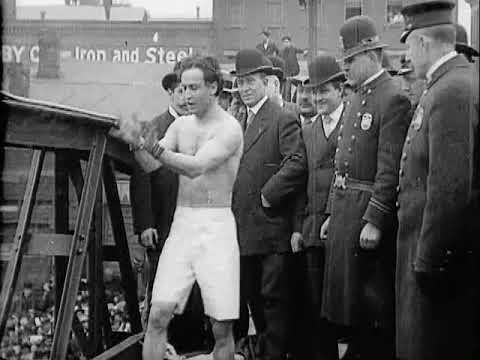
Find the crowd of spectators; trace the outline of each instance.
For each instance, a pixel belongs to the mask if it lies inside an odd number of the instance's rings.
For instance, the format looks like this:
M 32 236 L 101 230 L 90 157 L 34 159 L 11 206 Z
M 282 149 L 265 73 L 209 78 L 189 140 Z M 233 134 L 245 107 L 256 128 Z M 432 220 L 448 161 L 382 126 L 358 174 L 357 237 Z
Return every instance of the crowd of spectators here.
M 9 317 L 7 321 L 4 334 L 0 344 L 0 359 L 17 360 L 43 360 L 49 358 L 53 340 L 54 326 L 54 305 L 55 301 L 53 279 L 43 284 L 42 289 L 35 289 L 30 282 L 25 283 L 22 290 L 14 296 Z M 121 332 L 131 332 L 131 327 L 125 307 L 126 303 L 121 288 L 116 280 L 106 284 L 105 293 L 112 331 Z M 89 296 L 86 279 L 82 279 L 75 307 L 75 314 L 85 330 L 85 334 L 88 335 Z M 81 352 L 74 335 L 68 353 L 67 360 L 77 360 L 85 358 Z

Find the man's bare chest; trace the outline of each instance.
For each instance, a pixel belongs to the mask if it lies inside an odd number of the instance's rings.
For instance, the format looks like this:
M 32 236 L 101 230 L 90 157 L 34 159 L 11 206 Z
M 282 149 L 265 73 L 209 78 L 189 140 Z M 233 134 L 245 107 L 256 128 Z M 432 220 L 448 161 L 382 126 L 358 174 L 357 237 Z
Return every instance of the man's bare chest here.
M 213 130 L 209 128 L 204 128 L 193 126 L 185 129 L 180 135 L 178 141 L 179 152 L 189 155 L 195 155 L 200 148 L 204 146 L 206 142 L 212 138 L 214 134 Z

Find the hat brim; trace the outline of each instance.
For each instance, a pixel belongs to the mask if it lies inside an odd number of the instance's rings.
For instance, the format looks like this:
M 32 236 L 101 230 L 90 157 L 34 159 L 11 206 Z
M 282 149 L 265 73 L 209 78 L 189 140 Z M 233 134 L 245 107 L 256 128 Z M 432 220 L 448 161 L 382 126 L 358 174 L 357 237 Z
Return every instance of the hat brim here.
M 222 92 L 226 92 L 232 94 L 236 92 L 238 92 L 238 88 L 224 88 L 223 87 Z
M 413 72 L 413 69 L 411 68 L 400 68 L 397 72 L 397 76 L 401 76 L 406 75 Z
M 380 43 L 376 43 L 374 44 L 364 45 L 355 47 L 344 52 L 342 57 L 338 60 L 343 61 L 344 61 L 358 54 L 369 51 L 388 47 L 388 45 L 386 44 Z
M 236 70 L 233 70 L 229 73 L 237 77 L 241 77 L 258 73 L 262 72 L 266 74 L 267 75 L 275 75 L 276 73 L 273 67 L 269 66 L 261 66 L 259 67 L 241 72 L 237 72 Z
M 455 47 L 457 52 L 469 55 L 470 56 L 479 57 L 480 55 L 479 51 L 475 49 L 469 45 L 465 43 L 456 43 Z
M 335 80 L 339 80 L 343 82 L 347 81 L 346 80 L 346 76 L 345 74 L 343 71 L 336 73 L 322 81 L 314 83 L 310 83 L 310 78 L 308 78 L 304 80 L 302 85 L 305 87 L 311 88 L 321 86 L 327 83 Z
M 176 83 L 180 82 L 180 80 L 177 73 L 173 72 L 169 73 L 167 73 L 162 79 L 162 87 L 167 91 L 171 89 L 171 85 L 174 83 Z

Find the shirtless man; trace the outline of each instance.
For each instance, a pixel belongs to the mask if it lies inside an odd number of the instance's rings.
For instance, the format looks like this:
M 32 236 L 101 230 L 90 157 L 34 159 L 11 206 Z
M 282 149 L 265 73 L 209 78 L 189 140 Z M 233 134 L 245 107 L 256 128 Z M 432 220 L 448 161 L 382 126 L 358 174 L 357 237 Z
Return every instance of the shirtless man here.
M 167 328 L 174 312 L 181 313 L 194 282 L 197 281 L 200 287 L 206 314 L 211 318 L 213 333 L 216 343 L 213 353 L 214 360 L 234 360 L 234 342 L 232 332 L 232 324 L 239 314 L 239 254 L 235 220 L 231 211 L 232 190 L 243 149 L 243 137 L 242 130 L 237 120 L 219 107 L 215 97 L 221 89 L 220 71 L 207 58 L 193 57 L 183 61 L 181 76 L 190 115 L 177 118 L 168 129 L 164 138 L 155 144 L 148 144 L 140 137 L 136 125 L 130 122 L 122 124 L 120 131 L 124 140 L 137 147 L 135 157 L 146 170 L 150 171 L 159 166 L 166 166 L 180 175 L 177 205 L 172 226 L 159 261 L 152 294 L 152 306 L 144 342 L 143 360 L 163 359 L 166 350 Z

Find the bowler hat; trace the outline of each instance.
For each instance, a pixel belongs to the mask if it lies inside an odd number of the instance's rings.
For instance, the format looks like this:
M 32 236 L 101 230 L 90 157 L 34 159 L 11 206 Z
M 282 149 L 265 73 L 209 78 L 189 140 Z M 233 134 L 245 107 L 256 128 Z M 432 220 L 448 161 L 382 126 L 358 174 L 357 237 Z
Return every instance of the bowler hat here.
M 281 38 L 281 42 L 282 41 L 286 40 L 291 41 L 291 37 L 289 35 L 285 35 Z
M 225 92 L 229 93 L 233 93 L 238 91 L 238 89 L 236 86 L 236 85 L 235 81 L 231 80 L 224 80 L 223 82 L 223 86 L 222 91 Z
M 454 23 L 453 18 L 453 8 L 455 7 L 455 3 L 451 0 L 406 0 L 402 9 L 401 12 L 404 18 L 405 26 L 404 32 L 401 35 L 400 40 L 403 44 L 413 30 L 423 28 Z
M 268 58 L 271 62 L 273 66 L 273 75 L 277 76 L 280 80 L 284 80 L 285 69 L 286 67 L 285 61 L 281 58 L 277 56 L 268 56 Z
M 463 26 L 457 23 L 456 25 L 455 23 L 456 31 L 456 48 L 457 52 L 464 54 L 470 57 L 473 56 L 477 57 L 480 55 L 479 52 L 468 44 L 467 32 Z
M 167 73 L 162 79 L 162 86 L 166 91 L 173 90 L 174 90 L 175 85 L 180 82 L 180 79 L 177 72 L 169 72 L 171 73 Z
M 307 87 L 314 87 L 319 86 L 331 81 L 336 80 L 346 81 L 344 72 L 341 69 L 334 56 L 324 54 L 315 57 L 308 65 L 308 71 L 309 77 L 304 81 L 303 85 Z
M 259 50 L 255 49 L 243 49 L 238 52 L 235 59 L 235 70 L 230 73 L 239 77 L 244 76 L 256 73 L 262 72 L 268 75 L 274 75 L 273 67 L 271 61 L 262 54 Z
M 360 15 L 349 18 L 342 26 L 340 30 L 340 36 L 343 48 L 343 60 L 347 59 L 357 54 L 376 49 L 387 47 L 386 44 L 381 43 L 373 20 L 367 16 Z
M 303 85 L 304 83 L 308 78 L 307 76 L 303 75 L 298 75 L 295 77 L 290 78 L 290 81 L 292 85 L 296 86 Z
M 398 76 L 402 76 L 410 73 L 414 70 L 410 60 L 408 60 L 404 57 L 402 57 L 400 63 L 401 63 L 401 67 L 398 69 L 397 74 Z

